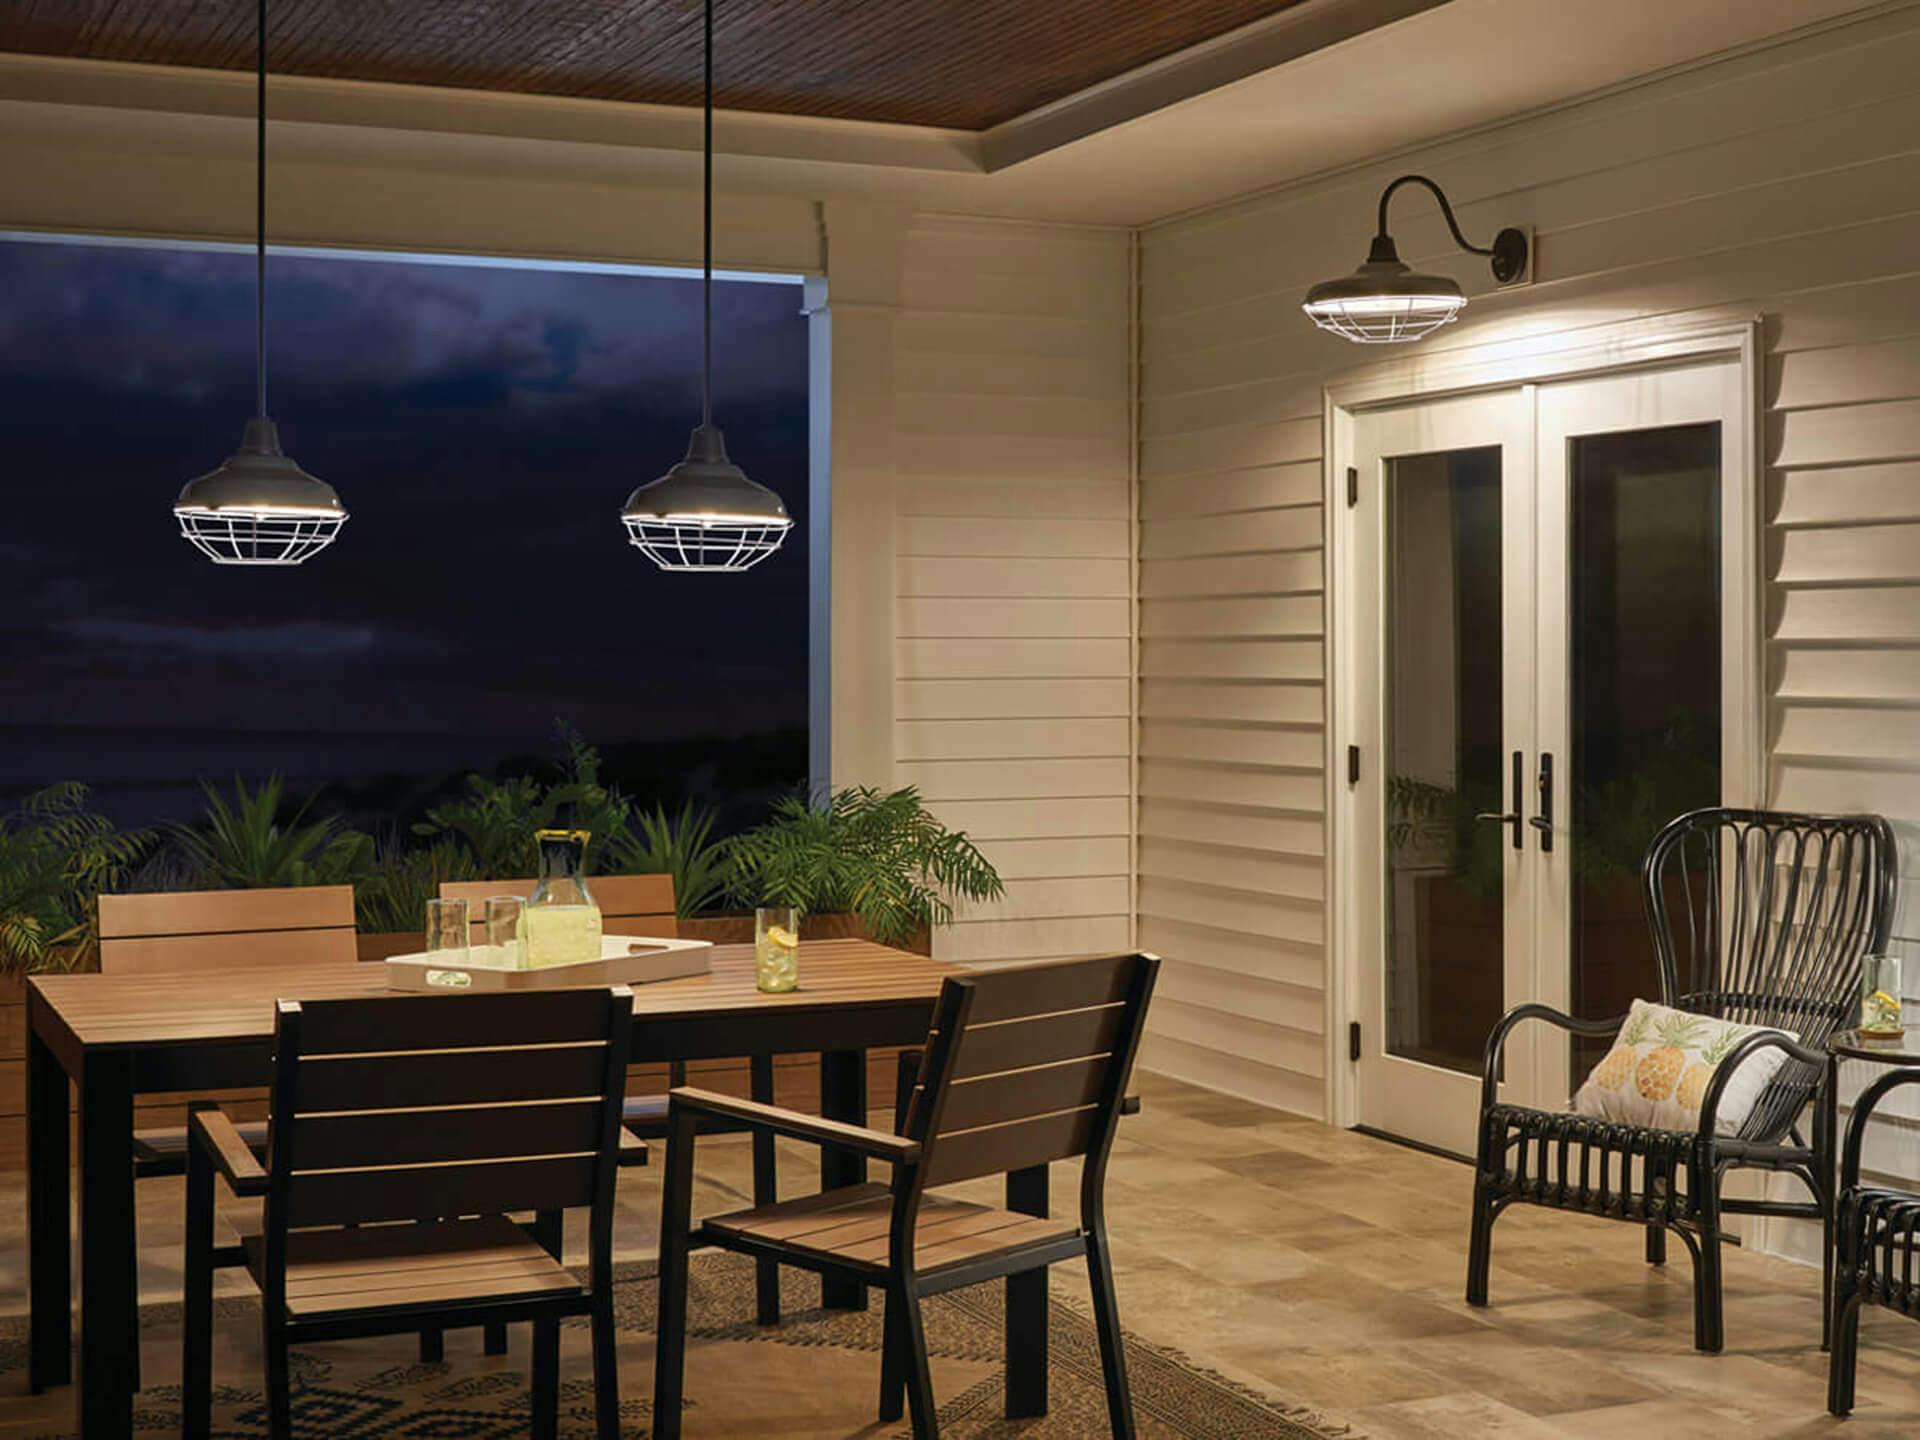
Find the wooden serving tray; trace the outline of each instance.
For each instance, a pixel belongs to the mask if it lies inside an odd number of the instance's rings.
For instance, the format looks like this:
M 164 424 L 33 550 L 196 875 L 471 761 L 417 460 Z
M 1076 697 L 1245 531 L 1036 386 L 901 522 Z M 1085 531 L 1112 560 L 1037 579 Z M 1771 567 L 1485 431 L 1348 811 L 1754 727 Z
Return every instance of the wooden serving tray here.
M 604 935 L 601 960 L 535 969 L 506 969 L 484 964 L 456 964 L 443 954 L 416 953 L 390 957 L 385 961 L 388 989 L 437 993 L 467 991 L 490 992 L 641 984 L 710 973 L 712 943 L 704 940 Z

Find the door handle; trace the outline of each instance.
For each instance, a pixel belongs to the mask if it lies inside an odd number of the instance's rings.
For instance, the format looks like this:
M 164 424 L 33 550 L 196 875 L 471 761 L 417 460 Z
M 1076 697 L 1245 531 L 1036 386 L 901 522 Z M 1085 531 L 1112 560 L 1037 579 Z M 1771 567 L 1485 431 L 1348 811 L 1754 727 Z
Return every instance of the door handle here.
M 1541 752 L 1536 779 L 1537 795 L 1537 813 L 1528 822 L 1539 835 L 1539 848 L 1545 854 L 1553 851 L 1554 789 L 1554 767 L 1551 752 Z
M 1474 818 L 1478 821 L 1492 821 L 1512 825 L 1512 845 L 1515 850 L 1523 850 L 1524 843 L 1522 825 L 1522 816 L 1519 812 L 1521 791 L 1523 782 L 1523 753 L 1517 750 L 1512 753 L 1511 766 L 1512 797 L 1515 808 L 1512 812 L 1478 812 Z

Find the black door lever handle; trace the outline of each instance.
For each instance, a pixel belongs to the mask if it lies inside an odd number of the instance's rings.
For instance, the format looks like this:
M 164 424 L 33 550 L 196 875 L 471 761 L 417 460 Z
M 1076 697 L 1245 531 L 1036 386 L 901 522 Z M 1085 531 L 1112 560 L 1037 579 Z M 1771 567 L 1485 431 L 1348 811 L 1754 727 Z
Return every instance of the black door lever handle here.
M 1529 819 L 1529 823 L 1539 836 L 1539 847 L 1544 854 L 1553 851 L 1554 785 L 1554 767 L 1552 753 L 1542 752 L 1539 759 L 1537 775 L 1537 814 Z

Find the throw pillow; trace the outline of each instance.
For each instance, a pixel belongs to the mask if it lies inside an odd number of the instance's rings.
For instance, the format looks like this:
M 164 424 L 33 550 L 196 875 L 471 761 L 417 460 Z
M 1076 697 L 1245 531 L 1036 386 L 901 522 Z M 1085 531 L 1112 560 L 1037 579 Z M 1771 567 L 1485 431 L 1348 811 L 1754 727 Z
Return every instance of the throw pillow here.
M 1705 1090 L 1722 1060 L 1746 1037 L 1775 1027 L 1737 1024 L 1636 999 L 1612 1049 L 1593 1069 L 1572 1100 L 1577 1114 L 1619 1123 L 1669 1130 L 1698 1131 Z M 1725 1086 L 1716 1117 L 1716 1131 L 1724 1136 L 1737 1133 L 1788 1056 L 1781 1050 L 1769 1046 L 1747 1056 Z

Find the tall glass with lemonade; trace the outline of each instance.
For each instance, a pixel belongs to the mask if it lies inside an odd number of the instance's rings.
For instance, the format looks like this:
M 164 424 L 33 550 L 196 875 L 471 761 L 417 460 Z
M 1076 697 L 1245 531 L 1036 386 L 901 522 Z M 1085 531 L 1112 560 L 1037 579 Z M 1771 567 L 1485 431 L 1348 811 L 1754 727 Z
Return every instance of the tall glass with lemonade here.
M 601 958 L 603 925 L 601 913 L 584 879 L 584 854 L 591 835 L 585 830 L 538 830 L 535 837 L 539 853 L 539 879 L 521 917 L 525 964 L 530 969 L 597 961 Z
M 755 912 L 756 985 L 760 991 L 768 993 L 787 993 L 797 988 L 798 979 L 799 911 L 792 907 L 760 907 Z

